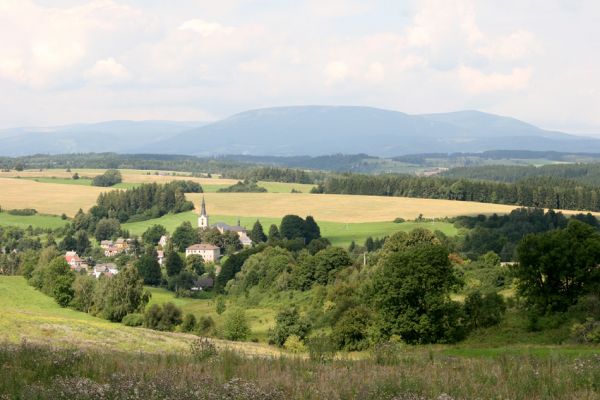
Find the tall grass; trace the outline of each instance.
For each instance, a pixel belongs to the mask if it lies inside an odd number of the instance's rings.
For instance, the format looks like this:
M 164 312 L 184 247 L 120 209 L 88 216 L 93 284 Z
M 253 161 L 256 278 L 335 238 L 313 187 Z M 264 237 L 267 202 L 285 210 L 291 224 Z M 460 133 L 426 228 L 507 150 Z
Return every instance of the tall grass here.
M 385 357 L 375 354 L 362 360 L 341 360 L 318 362 L 303 358 L 247 358 L 227 350 L 217 351 L 204 341 L 181 354 L 118 353 L 95 350 L 59 349 L 24 342 L 19 345 L 0 344 L 0 398 L 17 399 L 228 399 L 469 399 L 595 399 L 600 398 L 600 356 L 594 355 L 581 358 L 566 357 L 556 354 L 545 357 L 510 355 L 482 358 L 451 357 L 422 350 L 405 350 L 401 348 L 387 348 Z

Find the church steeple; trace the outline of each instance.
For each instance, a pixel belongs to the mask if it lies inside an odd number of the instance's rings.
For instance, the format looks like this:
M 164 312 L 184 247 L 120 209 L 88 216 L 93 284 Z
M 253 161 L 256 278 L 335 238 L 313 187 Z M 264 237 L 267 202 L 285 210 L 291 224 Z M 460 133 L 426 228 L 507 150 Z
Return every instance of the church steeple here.
M 208 228 L 209 226 L 209 219 L 208 215 L 206 211 L 206 206 L 204 196 L 202 198 L 200 214 L 198 218 L 198 227 L 201 228 Z
M 206 208 L 204 196 L 202 198 L 201 207 L 201 211 L 200 215 L 206 216 L 207 215 L 206 210 Z

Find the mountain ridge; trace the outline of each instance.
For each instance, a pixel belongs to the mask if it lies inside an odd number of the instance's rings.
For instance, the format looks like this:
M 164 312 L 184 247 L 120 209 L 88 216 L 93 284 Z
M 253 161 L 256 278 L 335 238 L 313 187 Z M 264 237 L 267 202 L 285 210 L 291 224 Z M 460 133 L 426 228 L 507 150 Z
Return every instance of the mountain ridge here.
M 282 156 L 367 153 L 374 156 L 389 157 L 430 152 L 479 152 L 497 149 L 547 151 L 600 152 L 600 139 L 542 129 L 517 119 L 473 110 L 428 114 L 411 114 L 372 107 L 354 106 L 327 106 L 312 105 L 262 108 L 244 111 L 211 123 L 162 121 L 108 121 L 95 124 L 78 124 L 47 128 L 49 132 L 42 133 L 32 128 L 13 129 L 14 135 L 8 137 L 5 130 L 0 130 L 0 155 L 19 155 L 39 153 L 98 152 L 184 154 L 202 156 L 234 154 Z

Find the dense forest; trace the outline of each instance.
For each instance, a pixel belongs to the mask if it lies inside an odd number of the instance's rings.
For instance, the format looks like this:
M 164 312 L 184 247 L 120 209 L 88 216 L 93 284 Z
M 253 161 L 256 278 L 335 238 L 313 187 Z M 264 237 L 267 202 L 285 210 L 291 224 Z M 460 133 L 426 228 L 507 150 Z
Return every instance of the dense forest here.
M 373 176 L 352 174 L 337 176 L 328 176 L 322 184 L 315 188 L 314 193 L 393 196 L 471 201 L 505 204 L 556 209 L 566 209 L 600 211 L 599 194 L 599 189 L 569 180 L 549 177 L 537 177 L 513 183 L 504 183 L 434 177 L 418 177 L 406 175 L 385 175 Z
M 483 180 L 512 183 L 521 181 L 530 178 L 549 178 L 568 179 L 588 185 L 600 185 L 600 164 L 596 163 L 559 164 L 547 165 L 538 167 L 532 166 L 515 166 L 501 165 L 479 166 L 455 168 L 445 172 L 442 175 L 449 178 L 460 179 Z

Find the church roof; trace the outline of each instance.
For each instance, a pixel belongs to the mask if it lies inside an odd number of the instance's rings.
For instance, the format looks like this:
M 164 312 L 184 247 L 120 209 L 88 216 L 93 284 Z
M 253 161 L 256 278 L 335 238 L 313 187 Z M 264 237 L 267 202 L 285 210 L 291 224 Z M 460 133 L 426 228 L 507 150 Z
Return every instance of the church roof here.
M 201 211 L 200 215 L 206 216 L 207 215 L 206 210 L 206 208 L 204 196 L 202 198 L 201 207 Z

